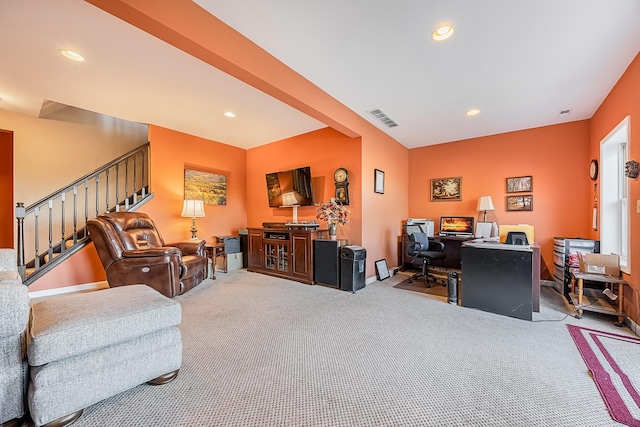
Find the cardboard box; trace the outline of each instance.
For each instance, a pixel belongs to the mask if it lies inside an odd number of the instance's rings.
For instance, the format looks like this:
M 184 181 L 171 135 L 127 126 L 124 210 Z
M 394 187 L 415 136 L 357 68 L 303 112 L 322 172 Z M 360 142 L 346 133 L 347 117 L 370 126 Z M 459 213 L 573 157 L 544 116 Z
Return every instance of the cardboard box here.
M 229 271 L 238 270 L 243 268 L 243 256 L 242 252 L 227 254 L 226 261 L 226 270 Z M 226 260 L 222 257 L 217 257 L 216 269 L 220 271 L 225 271 L 225 266 L 224 262 Z
M 620 276 L 619 260 L 619 256 L 615 254 L 582 253 L 578 253 L 579 267 L 582 272 L 598 274 L 605 274 L 615 276 Z

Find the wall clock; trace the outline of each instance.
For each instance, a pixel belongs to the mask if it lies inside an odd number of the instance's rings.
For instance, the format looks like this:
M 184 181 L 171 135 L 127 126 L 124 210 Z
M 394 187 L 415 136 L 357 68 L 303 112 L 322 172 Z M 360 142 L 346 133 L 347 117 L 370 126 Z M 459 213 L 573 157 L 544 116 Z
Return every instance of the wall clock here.
M 598 176 L 598 162 L 596 159 L 592 159 L 590 163 L 589 173 L 591 180 L 596 180 Z
M 346 169 L 344 168 L 338 168 L 334 173 L 334 180 L 336 184 L 340 184 L 345 183 L 348 181 L 348 173 Z
M 339 168 L 334 172 L 335 194 L 335 199 L 337 203 L 345 205 L 349 205 L 349 195 L 348 188 L 349 190 L 348 173 L 345 168 Z

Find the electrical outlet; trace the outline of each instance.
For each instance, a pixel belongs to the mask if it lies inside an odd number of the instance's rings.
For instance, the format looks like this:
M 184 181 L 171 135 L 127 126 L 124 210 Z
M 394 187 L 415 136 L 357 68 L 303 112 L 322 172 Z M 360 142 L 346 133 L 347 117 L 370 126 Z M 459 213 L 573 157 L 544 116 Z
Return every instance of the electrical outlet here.
M 636 213 L 640 214 L 640 200 L 637 200 L 636 207 Z

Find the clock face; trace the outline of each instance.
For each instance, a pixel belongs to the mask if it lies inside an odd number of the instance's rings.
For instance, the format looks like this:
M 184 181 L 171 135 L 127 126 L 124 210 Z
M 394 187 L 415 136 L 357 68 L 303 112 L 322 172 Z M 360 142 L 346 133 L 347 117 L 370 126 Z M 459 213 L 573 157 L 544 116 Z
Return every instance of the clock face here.
M 592 159 L 594 160 L 591 160 L 589 172 L 591 180 L 596 180 L 598 175 L 598 163 L 596 159 Z
M 347 170 L 343 168 L 338 168 L 334 173 L 334 179 L 336 183 L 342 183 L 347 181 L 348 175 Z

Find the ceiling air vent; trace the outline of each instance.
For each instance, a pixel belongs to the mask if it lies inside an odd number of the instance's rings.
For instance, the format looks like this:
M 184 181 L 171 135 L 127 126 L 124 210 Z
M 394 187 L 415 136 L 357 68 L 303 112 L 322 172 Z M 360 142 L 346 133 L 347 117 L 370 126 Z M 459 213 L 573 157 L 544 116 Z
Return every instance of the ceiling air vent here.
M 571 109 L 564 109 L 559 112 L 559 116 L 560 118 L 567 117 L 571 114 Z
M 387 116 L 386 114 L 379 109 L 375 109 L 373 110 L 369 110 L 368 113 L 370 114 L 381 122 L 389 128 L 398 126 L 398 124 Z

